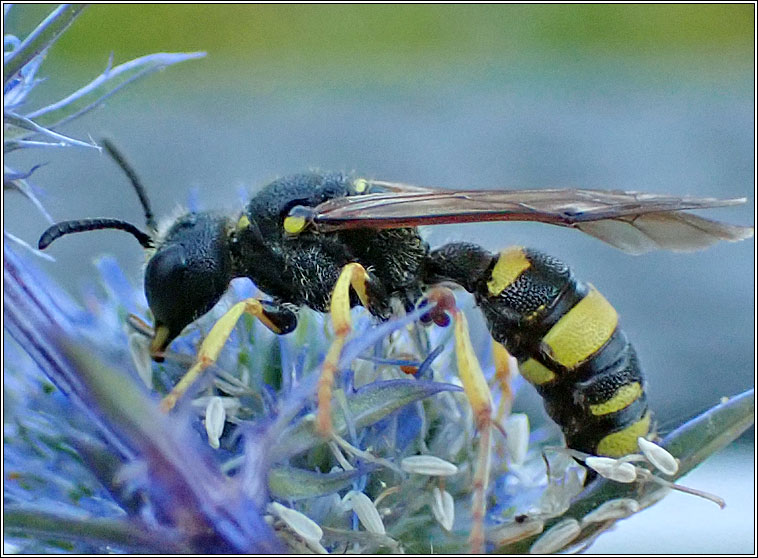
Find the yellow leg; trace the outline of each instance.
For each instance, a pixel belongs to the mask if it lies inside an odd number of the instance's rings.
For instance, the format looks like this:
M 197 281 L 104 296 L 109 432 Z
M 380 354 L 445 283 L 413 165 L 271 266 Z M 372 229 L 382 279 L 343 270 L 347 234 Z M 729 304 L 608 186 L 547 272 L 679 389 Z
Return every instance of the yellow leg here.
M 511 389 L 510 382 L 514 372 L 511 365 L 511 356 L 503 345 L 493 340 L 492 345 L 493 358 L 495 369 L 495 377 L 501 392 L 501 398 L 498 407 L 495 419 L 498 423 L 502 423 L 503 418 L 510 414 L 513 401 L 513 393 Z
M 330 311 L 335 337 L 327 353 L 319 380 L 317 390 L 318 396 L 317 431 L 324 436 L 332 434 L 331 407 L 332 391 L 342 349 L 352 329 L 352 323 L 350 313 L 350 286 L 355 291 L 364 306 L 368 308 L 368 297 L 366 288 L 369 277 L 365 269 L 359 263 L 350 263 L 344 267 L 334 287 L 330 304 Z
M 430 292 L 428 299 L 437 303 L 436 312 L 446 311 L 454 318 L 456 356 L 459 375 L 474 415 L 476 427 L 480 434 L 479 445 L 472 489 L 472 524 L 469 540 L 471 552 L 480 555 L 484 549 L 484 521 L 486 510 L 486 494 L 490 476 L 492 413 L 492 399 L 490 390 L 478 360 L 471 344 L 466 317 L 456 308 L 454 296 L 448 289 L 437 288 Z
M 477 416 L 477 425 L 480 435 L 472 492 L 472 526 L 469 538 L 470 549 L 472 554 L 480 554 L 484 553 L 485 536 L 484 531 L 484 522 L 486 511 L 486 495 L 490 476 L 491 452 L 491 436 L 492 428 L 490 414 Z
M 236 304 L 217 321 L 200 347 L 197 360 L 172 390 L 161 402 L 160 406 L 163 411 L 167 412 L 171 410 L 179 399 L 204 371 L 208 367 L 215 363 L 221 350 L 228 339 L 234 327 L 241 316 L 246 313 L 258 318 L 265 326 L 275 333 L 282 333 L 279 329 L 265 314 L 260 300 L 251 298 L 242 301 Z

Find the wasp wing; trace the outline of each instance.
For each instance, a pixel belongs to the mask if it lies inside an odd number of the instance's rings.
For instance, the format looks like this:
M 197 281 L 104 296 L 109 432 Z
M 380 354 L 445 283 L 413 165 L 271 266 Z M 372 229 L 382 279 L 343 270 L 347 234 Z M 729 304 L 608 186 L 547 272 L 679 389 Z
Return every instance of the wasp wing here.
M 701 249 L 720 240 L 736 241 L 751 237 L 754 229 L 710 220 L 682 211 L 742 204 L 746 199 L 685 198 L 630 191 L 612 191 L 580 189 L 502 190 L 445 190 L 419 187 L 389 182 L 369 181 L 372 193 L 330 200 L 313 209 L 313 226 L 322 231 L 356 228 L 393 228 L 440 224 L 491 221 L 533 221 L 575 228 L 626 252 L 639 254 L 658 249 L 677 251 L 691 251 Z

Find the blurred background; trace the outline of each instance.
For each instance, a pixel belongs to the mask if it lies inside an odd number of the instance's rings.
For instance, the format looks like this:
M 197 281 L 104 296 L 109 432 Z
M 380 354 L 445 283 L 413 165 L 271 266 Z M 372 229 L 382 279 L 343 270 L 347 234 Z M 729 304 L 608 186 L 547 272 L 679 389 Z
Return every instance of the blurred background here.
M 102 72 L 112 52 L 115 65 L 152 52 L 207 51 L 206 59 L 186 62 L 125 88 L 101 108 L 59 131 L 79 138 L 112 136 L 137 169 L 160 216 L 193 199 L 202 207 L 239 212 L 248 196 L 276 177 L 311 169 L 356 171 L 364 176 L 447 188 L 516 188 L 573 187 L 642 190 L 679 195 L 747 197 L 747 205 L 704 214 L 740 224 L 754 224 L 754 5 L 490 5 L 484 6 L 92 5 L 50 52 L 38 75 L 49 79 L 32 93 L 30 109 L 65 96 Z M 579 277 L 594 284 L 615 306 L 648 374 L 650 401 L 664 433 L 726 397 L 754 386 L 755 354 L 754 241 L 719 245 L 697 254 L 655 253 L 633 258 L 575 232 L 534 224 L 471 224 L 427 229 L 431 245 L 454 240 L 473 240 L 494 251 L 514 243 L 542 249 L 570 263 Z M 597 541 L 596 552 L 755 552 L 754 431 L 687 478 L 685 483 L 721 495 L 729 505 L 724 511 L 692 497 L 674 496 Z M 9 154 L 8 164 L 23 171 L 42 159 L 48 163 L 31 178 L 54 220 L 115 216 L 142 225 L 142 210 L 125 177 L 106 155 L 83 149 Z M 51 248 L 56 263 L 41 262 L 75 297 L 93 276 L 93 257 L 113 253 L 137 286 L 141 284 L 142 249 L 130 237 L 115 231 L 71 236 Z M 34 245 L 47 224 L 26 199 L 5 196 L 4 217 L 6 229 Z M 20 4 L 6 17 L 6 31 L 23 38 L 53 7 Z M 524 398 L 523 407 L 539 409 L 541 403 Z

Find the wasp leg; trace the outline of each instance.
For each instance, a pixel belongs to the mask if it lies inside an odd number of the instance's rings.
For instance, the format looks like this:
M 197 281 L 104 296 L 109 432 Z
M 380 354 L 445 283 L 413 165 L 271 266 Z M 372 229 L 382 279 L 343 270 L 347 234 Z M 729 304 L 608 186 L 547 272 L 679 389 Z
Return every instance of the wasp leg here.
M 455 305 L 455 298 L 449 289 L 440 287 L 431 290 L 427 298 L 436 304 L 436 311 L 445 311 L 453 317 L 457 365 L 460 378 L 467 398 L 472 408 L 476 427 L 480 436 L 472 490 L 472 526 L 469 538 L 471 553 L 482 554 L 484 547 L 484 521 L 486 510 L 486 494 L 490 478 L 492 415 L 492 397 L 488 384 L 472 346 L 465 316 Z
M 162 400 L 160 405 L 162 410 L 167 412 L 173 408 L 178 400 L 207 368 L 215 363 L 221 350 L 231 334 L 234 327 L 241 316 L 246 313 L 251 315 L 260 320 L 268 329 L 277 334 L 287 334 L 296 327 L 296 317 L 293 311 L 287 308 L 268 301 L 251 298 L 241 301 L 233 306 L 216 322 L 199 349 L 197 360 L 167 396 Z
M 352 329 L 352 322 L 350 314 L 350 286 L 355 291 L 364 307 L 369 308 L 369 289 L 371 284 L 375 282 L 363 266 L 357 263 L 350 263 L 343 267 L 332 293 L 330 305 L 330 311 L 335 337 L 327 353 L 318 382 L 317 393 L 318 400 L 317 431 L 322 435 L 327 436 L 332 433 L 331 408 L 331 401 L 333 386 L 338 367 L 339 358 L 346 340 Z
M 510 414 L 514 396 L 510 384 L 515 372 L 516 361 L 510 354 L 504 346 L 493 339 L 492 344 L 492 350 L 495 373 L 495 380 L 499 387 L 501 393 L 501 397 L 495 418 L 496 422 L 501 423 L 503 419 Z

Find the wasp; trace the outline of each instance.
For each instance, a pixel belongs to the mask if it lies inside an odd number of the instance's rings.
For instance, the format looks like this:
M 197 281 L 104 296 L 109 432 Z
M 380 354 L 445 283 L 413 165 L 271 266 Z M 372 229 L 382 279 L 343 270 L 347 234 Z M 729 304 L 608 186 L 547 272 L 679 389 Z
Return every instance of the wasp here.
M 381 321 L 391 317 L 395 300 L 410 311 L 424 295 L 431 308 L 427 317 L 443 326 L 452 316 L 459 372 L 480 432 L 479 471 L 475 478 L 472 548 L 481 548 L 484 499 L 488 474 L 492 406 L 490 392 L 470 343 L 465 318 L 448 292 L 436 286 L 450 283 L 471 293 L 485 318 L 495 345 L 517 359 L 521 374 L 537 388 L 549 414 L 561 428 L 570 448 L 591 454 L 618 457 L 636 451 L 638 437 L 650 435 L 654 424 L 647 402 L 645 381 L 635 350 L 620 326 L 616 310 L 593 286 L 578 279 L 566 264 L 547 254 L 524 247 L 511 247 L 494 254 L 473 243 L 455 242 L 431 249 L 416 228 L 423 225 L 492 221 L 533 221 L 577 229 L 634 255 L 657 249 L 684 251 L 702 249 L 720 240 L 735 241 L 751 237 L 754 229 L 713 221 L 685 211 L 739 204 L 746 200 L 678 197 L 637 192 L 572 189 L 516 190 L 447 190 L 414 186 L 336 173 L 309 173 L 279 178 L 258 192 L 239 215 L 192 211 L 178 218 L 165 230 L 158 231 L 146 192 L 122 157 L 108 141 L 103 144 L 129 177 L 144 209 L 147 231 L 119 219 L 91 219 L 61 222 L 47 229 L 39 240 L 40 250 L 66 234 L 103 229 L 119 229 L 132 235 L 150 253 L 144 276 L 144 289 L 154 321 L 150 352 L 159 361 L 170 344 L 187 326 L 210 310 L 221 298 L 233 277 L 249 277 L 269 299 L 249 299 L 236 304 L 216 323 L 200 347 L 197 362 L 162 403 L 169 410 L 197 376 L 214 362 L 237 320 L 245 313 L 254 315 L 276 334 L 290 333 L 297 325 L 297 308 L 304 306 L 331 315 L 335 337 L 327 354 L 318 386 L 318 430 L 327 435 L 331 428 L 330 400 L 340 352 L 351 330 L 350 308 L 360 304 Z

